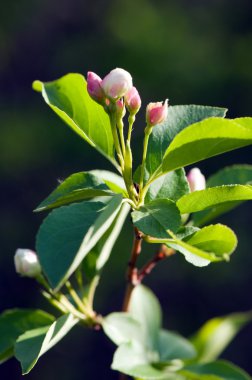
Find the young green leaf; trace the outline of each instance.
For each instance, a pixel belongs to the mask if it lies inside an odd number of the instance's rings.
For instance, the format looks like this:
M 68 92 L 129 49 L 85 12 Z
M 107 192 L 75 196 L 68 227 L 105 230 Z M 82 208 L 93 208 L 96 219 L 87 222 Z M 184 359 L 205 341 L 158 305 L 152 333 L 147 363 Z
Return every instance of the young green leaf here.
M 142 206 L 137 210 L 132 212 L 132 216 L 133 224 L 142 232 L 147 235 L 150 235 L 154 237 L 163 238 L 168 237 L 168 229 L 175 232 L 177 231 L 181 223 L 180 213 L 176 205 L 172 200 L 166 199 L 156 199 L 149 203 Z
M 176 377 L 175 374 L 165 372 L 157 368 L 151 364 L 157 362 L 158 358 L 158 352 L 152 352 L 148 351 L 141 345 L 135 341 L 131 341 L 120 345 L 117 349 L 114 355 L 112 364 L 111 369 L 117 370 L 130 376 L 148 380 L 184 380 L 184 378 Z
M 20 335 L 26 331 L 37 327 L 41 327 L 46 326 L 54 321 L 54 317 L 51 315 L 41 310 L 23 309 L 14 309 L 10 310 L 7 310 L 0 315 L 0 337 L 1 335 L 0 344 L 0 364 L 14 355 L 14 346 L 15 342 L 19 335 Z
M 162 313 L 160 305 L 155 295 L 147 288 L 141 285 L 139 285 L 133 290 L 129 306 L 129 313 L 140 323 L 143 333 L 144 338 L 145 346 L 155 350 L 157 350 L 158 344 L 158 340 L 159 330 L 161 326 Z
M 249 145 L 252 143 L 252 118 L 237 119 L 231 120 L 213 117 L 187 127 L 178 134 L 171 143 L 164 155 L 162 166 L 162 172 L 165 173 L 194 163 L 216 155 Z
M 251 380 L 251 377 L 245 372 L 238 367 L 228 362 L 222 360 L 214 362 L 211 363 L 194 365 L 185 367 L 180 373 L 185 376 L 186 379 L 191 380 Z
M 175 136 L 185 128 L 192 124 L 213 116 L 218 117 L 225 117 L 226 112 L 227 110 L 223 108 L 194 105 L 181 105 L 177 106 L 169 106 L 167 119 L 162 123 L 154 127 L 149 141 L 146 165 L 148 176 L 151 176 L 160 166 L 161 168 L 164 153 Z
M 219 357 L 219 356 L 239 332 L 246 324 L 252 320 L 252 312 L 246 312 L 244 313 L 235 313 L 222 317 L 217 317 L 210 320 L 205 323 L 195 335 L 191 338 L 191 342 L 192 342 L 196 349 L 198 354 L 196 360 L 199 363 L 211 362 Z
M 69 125 L 74 131 L 111 161 L 116 167 L 118 166 L 114 158 L 114 151 L 113 138 L 108 115 L 106 113 L 102 107 L 92 100 L 87 91 L 87 86 L 85 78 L 79 74 L 69 74 L 59 79 L 52 82 L 43 83 L 39 81 L 34 81 L 33 86 L 34 90 L 41 92 L 45 101 L 59 117 Z
M 205 189 L 206 190 L 195 191 L 180 198 L 176 203 L 181 213 L 191 213 L 204 210 L 214 206 L 217 206 L 229 202 L 238 202 L 252 199 L 252 185 L 226 185 Z
M 112 313 L 105 317 L 102 321 L 102 326 L 105 333 L 116 345 L 120 345 L 132 341 L 136 341 L 144 344 L 143 337 L 143 333 L 141 323 L 137 320 L 129 313 L 121 312 L 116 313 Z
M 38 206 L 35 211 L 42 211 L 61 206 L 67 204 L 83 200 L 89 198 L 100 196 L 110 196 L 114 194 L 105 183 L 102 179 L 89 172 L 80 172 L 71 175 L 64 181 Z
M 95 245 L 111 225 L 116 217 L 121 207 L 122 195 L 117 195 L 112 198 L 108 204 L 96 201 L 90 202 L 84 202 L 61 207 L 52 211 L 44 221 L 40 228 L 37 236 L 36 247 L 42 268 L 52 287 L 59 289 L 79 265 L 84 258 Z
M 178 170 L 170 172 L 165 175 L 158 178 L 151 184 L 146 195 L 145 199 L 145 203 L 149 203 L 153 200 L 161 198 L 165 199 L 166 198 L 176 201 L 181 197 L 189 192 L 189 187 L 184 170 L 179 168 Z
M 178 334 L 170 331 L 161 329 L 159 332 L 158 349 L 160 356 L 160 362 L 165 362 L 170 361 L 176 359 L 190 359 L 196 356 L 196 351 L 193 345 L 189 341 Z
M 27 331 L 18 338 L 15 345 L 15 357 L 20 361 L 22 368 L 22 373 L 25 374 L 29 373 L 43 354 L 50 349 L 56 344 L 78 323 L 78 319 L 69 314 L 62 316 L 58 319 L 52 324 L 44 327 L 34 329 Z
M 233 252 L 237 244 L 237 239 L 233 231 L 229 228 L 220 224 L 215 225 L 211 225 L 203 228 L 188 236 L 183 240 L 181 240 L 171 231 L 168 232 L 172 237 L 172 239 L 169 238 L 165 239 L 146 238 L 147 241 L 151 243 L 162 243 L 178 251 L 184 255 L 186 260 L 196 266 L 202 267 L 207 265 L 211 262 L 216 262 L 230 259 L 229 255 Z

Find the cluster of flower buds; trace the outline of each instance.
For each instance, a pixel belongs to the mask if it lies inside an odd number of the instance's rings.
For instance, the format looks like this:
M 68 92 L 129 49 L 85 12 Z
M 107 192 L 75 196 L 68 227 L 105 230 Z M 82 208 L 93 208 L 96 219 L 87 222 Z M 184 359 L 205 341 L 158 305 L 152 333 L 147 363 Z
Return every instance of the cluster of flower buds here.
M 141 99 L 137 90 L 133 85 L 132 77 L 128 72 L 121 68 L 117 68 L 113 70 L 102 79 L 96 74 L 92 72 L 88 72 L 87 77 L 87 89 L 89 94 L 92 98 L 94 100 L 106 108 L 108 108 L 111 103 L 116 105 L 118 109 L 126 107 L 131 115 L 135 115 L 139 110 L 141 106 Z M 163 105 L 163 102 L 149 103 L 146 110 L 146 121 L 148 126 L 151 127 L 162 122 L 166 119 L 168 110 L 168 101 L 166 100 Z M 124 101 L 120 100 L 124 98 Z M 124 116 L 123 111 L 122 114 Z
M 23 276 L 28 277 L 37 277 L 41 272 L 41 267 L 37 256 L 35 252 L 29 249 L 17 249 L 14 257 L 14 261 L 16 272 Z
M 94 100 L 100 104 L 107 106 L 111 103 L 116 103 L 118 109 L 124 108 L 124 102 L 119 99 L 125 98 L 125 104 L 130 113 L 136 113 L 139 109 L 141 105 L 141 99 L 135 87 L 133 87 L 132 77 L 128 72 L 121 68 L 117 68 L 113 70 L 102 79 L 96 74 L 92 72 L 88 72 L 87 77 L 87 89 L 89 94 L 92 98 Z
M 206 187 L 206 183 L 205 176 L 201 173 L 200 169 L 195 167 L 196 168 L 191 169 L 188 174 L 187 177 L 187 178 L 191 192 L 200 190 L 204 190 Z

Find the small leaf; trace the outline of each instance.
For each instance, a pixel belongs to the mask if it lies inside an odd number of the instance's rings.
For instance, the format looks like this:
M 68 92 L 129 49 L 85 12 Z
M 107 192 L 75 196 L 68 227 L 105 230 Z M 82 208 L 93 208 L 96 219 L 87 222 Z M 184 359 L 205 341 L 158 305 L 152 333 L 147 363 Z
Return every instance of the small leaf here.
M 176 236 L 172 234 L 173 239 L 162 240 L 166 245 L 180 252 L 184 255 L 186 260 L 196 266 L 202 267 L 207 265 L 211 262 L 215 262 L 219 261 L 228 260 L 229 256 L 234 250 L 237 244 L 237 239 L 233 231 L 229 228 L 220 224 L 212 225 L 205 227 L 186 238 L 185 241 L 179 240 Z
M 90 202 L 84 202 L 62 207 L 51 212 L 44 221 L 40 228 L 37 236 L 36 249 L 38 253 L 42 268 L 52 287 L 58 289 L 64 282 L 74 271 L 89 252 L 112 224 L 120 209 L 122 200 L 122 195 L 117 195 L 112 198 L 108 204 L 96 201 Z
M 69 314 L 62 316 L 58 319 L 51 325 L 27 331 L 19 337 L 16 343 L 15 348 L 15 357 L 20 361 L 22 368 L 22 373 L 25 374 L 29 373 L 34 366 L 42 355 L 56 344 L 78 323 L 78 319 Z
M 176 232 L 181 224 L 181 220 L 179 211 L 175 204 L 172 200 L 166 199 L 157 199 L 141 207 L 137 210 L 132 212 L 132 216 L 133 224 L 141 231 L 145 234 L 160 238 L 164 238 L 168 236 L 167 229 Z
M 191 380 L 247 380 L 251 380 L 251 377 L 240 368 L 228 362 L 221 360 L 223 361 L 218 361 L 206 364 L 201 364 L 189 366 L 185 367 L 180 373 L 185 375 L 186 379 Z
M 159 347 L 160 361 L 163 362 L 170 361 L 174 359 L 190 359 L 196 356 L 196 351 L 193 345 L 189 341 L 178 334 L 167 330 L 160 330 L 159 335 L 159 344 L 158 342 Z
M 79 172 L 71 175 L 54 190 L 36 209 L 35 211 L 41 211 L 46 210 L 82 200 L 99 196 L 109 196 L 114 195 L 104 181 L 97 176 L 88 172 Z
M 220 205 L 229 202 L 237 202 L 252 199 L 252 185 L 226 185 L 222 186 L 205 189 L 206 190 L 195 191 L 180 198 L 177 202 L 177 206 L 181 213 L 190 213 L 204 210 L 211 207 Z
M 187 127 L 176 136 L 165 153 L 162 168 L 163 173 L 165 173 L 194 163 L 232 150 L 250 145 L 252 142 L 252 118 L 248 118 L 231 120 L 213 117 Z
M 195 347 L 197 351 L 198 355 L 196 360 L 200 363 L 209 362 L 215 360 L 220 355 L 239 332 L 246 324 L 252 320 L 252 312 L 248 312 L 246 313 L 235 313 L 222 317 L 218 317 L 211 319 L 204 324 L 196 334 L 192 337 L 191 341 Z
M 116 345 L 120 345 L 134 340 L 135 341 L 142 342 L 142 338 L 143 336 L 142 331 L 142 327 L 139 321 L 133 318 L 131 314 L 123 312 L 119 312 L 117 313 L 112 313 L 105 317 L 102 321 L 102 326 L 105 333 Z
M 133 290 L 129 306 L 129 311 L 133 318 L 137 320 L 140 324 L 143 332 L 144 340 L 146 347 L 156 350 L 158 346 L 158 336 L 161 325 L 162 314 L 160 305 L 155 295 L 147 288 L 141 285 L 139 285 Z
M 194 105 L 181 105 L 177 106 L 169 106 L 167 119 L 162 123 L 154 127 L 149 140 L 146 164 L 147 171 L 150 177 L 162 164 L 163 156 L 169 145 L 176 135 L 185 128 L 192 124 L 213 116 L 224 117 L 227 110 L 222 108 Z
M 165 175 L 158 178 L 151 184 L 146 195 L 145 199 L 145 203 L 148 203 L 155 199 L 162 198 L 167 198 L 176 201 L 185 194 L 189 193 L 189 186 L 183 169 L 179 169 L 175 171 L 170 172 Z
M 14 309 L 10 310 L 7 310 L 0 315 L 0 337 L 1 335 L 0 344 L 0 363 L 5 361 L 14 355 L 14 346 L 15 342 L 19 335 L 23 333 L 27 330 L 33 329 L 33 328 L 45 326 L 54 321 L 54 317 L 51 315 L 41 310 L 23 309 Z
M 45 101 L 59 117 L 69 125 L 72 129 L 92 146 L 94 147 L 113 163 L 117 168 L 118 166 L 114 158 L 114 153 L 113 138 L 108 115 L 106 113 L 102 107 L 92 100 L 87 91 L 87 86 L 85 78 L 79 74 L 69 74 L 59 79 L 52 82 L 43 83 L 39 81 L 34 81 L 33 86 L 34 90 L 41 92 Z

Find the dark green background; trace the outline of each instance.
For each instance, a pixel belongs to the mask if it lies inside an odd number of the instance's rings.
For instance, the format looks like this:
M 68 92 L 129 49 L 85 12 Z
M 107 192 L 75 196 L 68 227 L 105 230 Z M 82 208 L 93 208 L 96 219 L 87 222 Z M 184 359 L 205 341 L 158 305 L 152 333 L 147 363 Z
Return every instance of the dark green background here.
M 130 72 L 142 97 L 144 106 L 150 101 L 157 101 L 169 98 L 171 104 L 187 104 L 191 103 L 224 106 L 229 108 L 229 117 L 252 115 L 252 2 L 248 0 L 166 0 L 109 0 L 105 1 L 67 0 L 13 0 L 1 3 L 0 22 L 0 132 L 1 207 L 0 310 L 15 307 L 46 307 L 31 279 L 20 279 L 15 273 L 13 265 L 13 255 L 17 247 L 34 248 L 35 236 L 43 215 L 33 214 L 32 209 L 57 185 L 57 179 L 63 179 L 73 172 L 98 168 L 112 168 L 84 142 L 67 128 L 45 105 L 38 94 L 32 92 L 31 84 L 34 79 L 53 80 L 68 72 L 79 72 L 85 75 L 88 70 L 94 71 L 103 76 L 114 67 L 122 67 Z M 244 311 L 252 308 L 251 287 L 252 283 L 251 230 L 251 206 L 247 203 L 220 220 L 237 231 L 240 244 L 230 263 L 214 264 L 204 269 L 195 268 L 185 262 L 181 256 L 170 258 L 152 274 L 146 283 L 152 287 L 161 301 L 165 314 L 164 323 L 166 327 L 190 336 L 207 318 L 235 311 Z M 43 358 L 27 378 L 33 380 L 52 380 L 117 379 L 117 374 L 110 372 L 109 367 L 114 346 L 100 333 L 75 328 L 73 332 Z M 131 225 L 129 221 L 114 251 L 112 260 L 104 272 L 104 280 L 99 289 L 96 303 L 98 311 L 105 314 L 113 310 L 119 310 L 122 301 L 124 274 L 130 248 Z M 251 354 L 252 326 L 250 325 L 239 336 L 225 353 L 225 357 L 242 366 L 252 373 Z M 227 164 L 244 162 L 252 164 L 250 147 L 200 163 L 200 167 L 207 176 Z M 19 365 L 14 359 L 0 366 L 0 379 L 21 380 Z M 144 112 L 138 117 L 134 133 L 134 146 L 137 159 L 141 153 L 141 138 L 144 126 Z M 151 253 L 147 248 L 142 252 L 146 259 Z

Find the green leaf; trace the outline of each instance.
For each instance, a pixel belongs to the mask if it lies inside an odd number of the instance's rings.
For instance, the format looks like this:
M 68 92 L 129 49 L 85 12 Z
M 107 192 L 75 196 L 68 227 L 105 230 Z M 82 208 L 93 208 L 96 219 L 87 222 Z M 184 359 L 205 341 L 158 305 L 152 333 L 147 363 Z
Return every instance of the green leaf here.
M 173 378 L 174 374 L 171 374 L 171 377 L 166 373 L 156 368 L 149 363 L 157 361 L 158 357 L 156 352 L 147 352 L 142 345 L 135 341 L 131 341 L 123 344 L 119 346 L 114 355 L 114 356 L 111 368 L 119 371 L 133 377 L 137 377 L 142 379 L 159 380 L 180 380 L 180 378 L 174 377 Z
M 172 200 L 166 199 L 156 199 L 149 203 L 142 206 L 137 210 L 132 212 L 132 216 L 133 224 L 141 231 L 145 234 L 160 238 L 164 238 L 168 236 L 167 229 L 176 232 L 181 224 L 181 220 L 179 211 L 175 204 Z
M 109 258 L 114 245 L 120 233 L 130 209 L 129 205 L 125 202 L 121 207 L 121 208 L 116 218 L 112 224 L 89 253 L 83 260 L 83 267 L 85 275 L 89 281 L 93 279 L 102 269 L 107 262 Z
M 207 188 L 224 185 L 238 184 L 242 185 L 251 184 L 252 182 L 252 165 L 232 165 L 234 166 L 227 167 L 221 170 L 209 177 L 206 184 Z M 230 202 L 223 204 L 220 206 L 214 206 L 213 208 L 199 212 L 198 212 L 192 216 L 195 224 L 201 225 L 215 218 L 224 213 L 228 212 L 242 203 L 242 201 L 235 202 Z
M 158 349 L 160 356 L 160 361 L 163 362 L 170 361 L 174 359 L 190 359 L 196 356 L 196 351 L 193 345 L 189 341 L 178 334 L 167 330 L 160 330 L 159 335 L 159 339 L 158 343 L 159 349 Z
M 176 136 L 165 153 L 162 168 L 163 173 L 169 172 L 178 168 L 183 167 L 216 155 L 249 145 L 252 143 L 252 118 L 237 119 L 231 120 L 213 117 L 187 127 Z
M 184 170 L 182 169 L 175 170 L 177 171 L 170 172 L 165 175 L 158 178 L 151 184 L 146 195 L 145 199 L 145 203 L 148 203 L 156 199 L 161 198 L 165 199 L 166 198 L 176 201 L 185 194 L 189 193 L 189 187 Z
M 89 172 L 102 179 L 110 189 L 111 191 L 115 193 L 122 194 L 126 197 L 128 197 L 128 196 L 124 181 L 122 177 L 118 175 L 113 172 L 105 170 L 93 170 Z
M 50 349 L 56 344 L 78 323 L 78 319 L 69 314 L 62 316 L 58 319 L 52 324 L 45 327 L 34 329 L 27 331 L 19 337 L 16 343 L 15 348 L 15 357 L 20 361 L 22 368 L 22 373 L 25 374 L 29 373 L 43 354 Z
M 230 202 L 234 202 L 248 200 L 252 199 L 252 185 L 227 185 L 223 186 L 215 187 L 193 192 L 185 195 L 178 200 L 176 204 L 179 209 L 181 213 L 191 213 L 204 210 L 211 207 L 220 205 L 224 203 Z
M 237 239 L 233 231 L 229 228 L 220 224 L 216 224 L 205 227 L 191 235 L 185 238 L 185 241 L 179 239 L 171 232 L 173 239 L 163 239 L 159 241 L 165 243 L 168 246 L 182 253 L 187 261 L 196 266 L 202 267 L 207 265 L 211 262 L 216 262 L 230 259 L 229 255 L 233 252 L 237 244 Z M 158 241 L 154 239 L 152 243 L 157 243 Z
M 158 339 L 159 330 L 161 326 L 161 322 L 162 316 L 161 309 L 158 301 L 155 295 L 147 288 L 141 285 L 139 285 L 133 290 L 129 306 L 129 311 L 133 318 L 135 318 L 140 324 L 143 332 L 144 340 L 146 346 L 152 349 L 157 350 L 158 344 Z
M 208 178 L 206 183 L 207 187 L 213 187 L 217 186 L 235 184 L 239 184 L 243 185 L 248 184 L 252 182 L 252 165 L 234 165 L 232 166 L 226 167 L 220 170 L 219 171 Z
M 188 366 L 182 371 L 180 373 L 185 375 L 187 380 L 246 380 L 251 380 L 251 377 L 241 369 L 234 365 L 228 362 L 224 361 L 217 361 L 212 363 L 195 365 L 191 366 Z
M 162 123 L 155 126 L 150 137 L 148 147 L 146 166 L 149 175 L 152 175 L 162 164 L 163 156 L 169 145 L 176 135 L 188 126 L 192 124 L 213 116 L 224 117 L 227 110 L 223 108 L 193 105 L 181 105 L 179 106 L 169 106 L 167 119 Z
M 143 336 L 142 327 L 139 321 L 134 318 L 131 314 L 123 312 L 119 312 L 115 313 L 111 313 L 102 320 L 102 326 L 105 333 L 116 345 L 120 345 L 134 340 L 135 341 L 144 343 L 143 340 Z
M 10 310 L 7 310 L 0 315 L 0 337 L 1 335 L 0 344 L 0 364 L 14 355 L 14 346 L 15 342 L 19 335 L 20 335 L 26 331 L 38 327 L 45 326 L 54 321 L 54 317 L 51 315 L 41 310 L 23 309 L 14 309 Z
M 245 313 L 235 313 L 222 317 L 218 317 L 211 319 L 204 324 L 196 334 L 192 337 L 191 341 L 195 347 L 197 351 L 198 355 L 196 360 L 200 363 L 209 362 L 215 360 L 220 355 L 239 332 L 247 323 L 251 321 L 252 317 L 252 312 Z
M 33 82 L 33 87 L 36 91 L 41 92 L 45 101 L 59 117 L 69 125 L 72 129 L 92 146 L 96 148 L 100 152 L 116 166 L 117 166 L 114 156 L 113 138 L 108 115 L 106 113 L 102 107 L 92 100 L 87 91 L 87 86 L 85 78 L 79 74 L 69 74 L 59 79 L 52 82 L 43 83 L 39 81 Z
M 114 194 L 105 183 L 102 179 L 89 172 L 80 172 L 71 175 L 56 188 L 36 209 L 35 211 L 41 211 L 46 210 L 82 200 L 99 196 L 110 196 Z
M 122 200 L 122 195 L 117 195 L 112 198 L 108 204 L 101 202 L 84 202 L 61 207 L 52 211 L 44 221 L 39 230 L 36 243 L 36 249 L 38 253 L 42 268 L 52 287 L 59 289 L 67 278 L 74 272 L 84 258 L 112 224 L 120 209 Z

